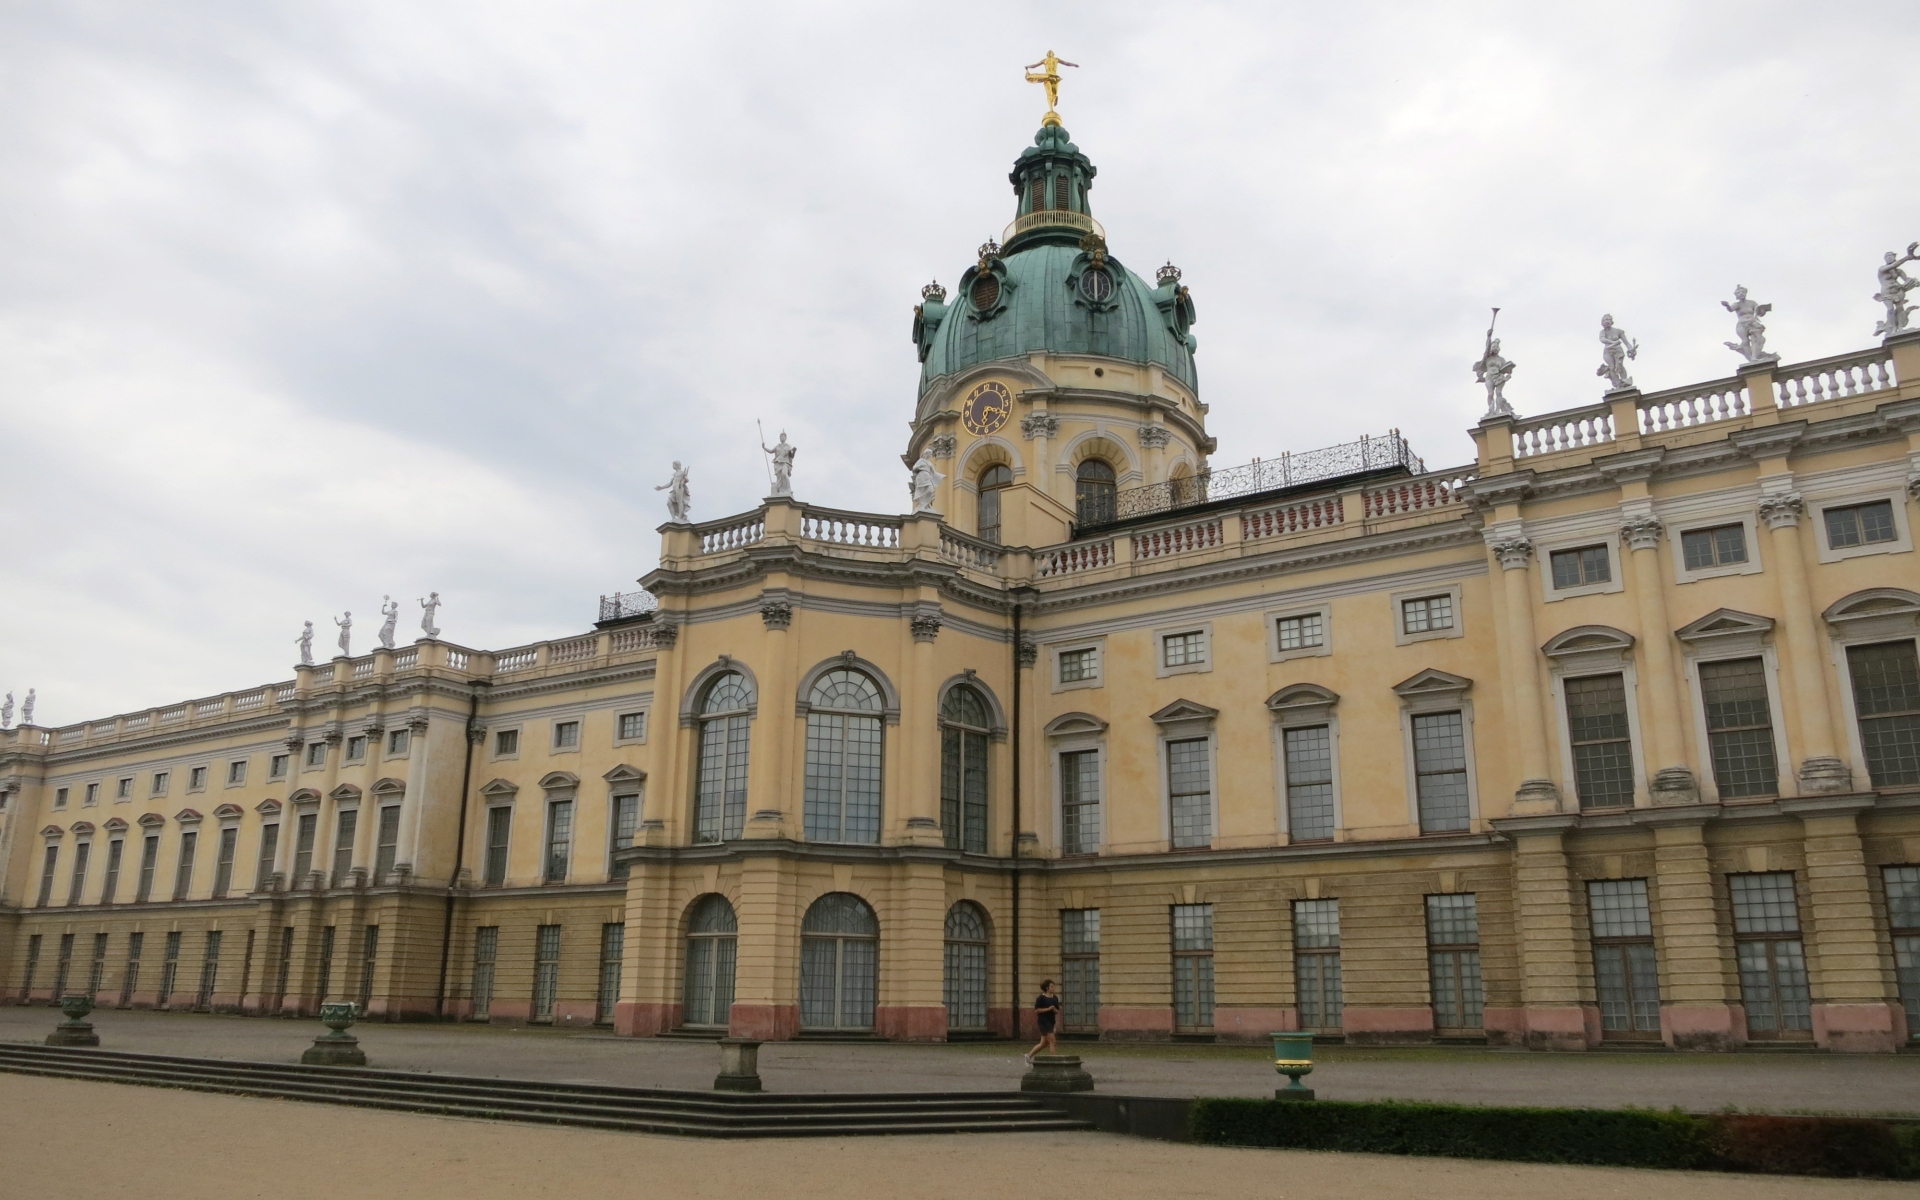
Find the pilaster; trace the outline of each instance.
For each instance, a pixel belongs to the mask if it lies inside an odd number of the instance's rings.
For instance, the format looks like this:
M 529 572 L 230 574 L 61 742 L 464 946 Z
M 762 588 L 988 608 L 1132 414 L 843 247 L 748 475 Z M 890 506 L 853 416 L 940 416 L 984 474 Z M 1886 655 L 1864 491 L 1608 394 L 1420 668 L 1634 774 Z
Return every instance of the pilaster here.
M 1728 946 L 1717 915 L 1712 870 L 1703 831 L 1712 806 L 1690 806 L 1692 811 L 1670 810 L 1654 825 L 1656 932 L 1662 989 L 1661 1030 L 1664 1043 L 1677 1050 L 1730 1050 L 1746 1042 L 1743 1009 L 1730 1000 Z
M 1892 1052 L 1906 1041 L 1905 1015 L 1892 987 L 1892 974 L 1876 921 L 1858 818 L 1872 806 L 1870 797 L 1782 801 L 1782 807 L 1801 816 L 1804 830 L 1806 890 L 1811 953 L 1809 965 L 1815 1043 L 1834 1051 Z
M 1515 833 L 1514 877 L 1526 1046 L 1538 1050 L 1585 1050 L 1598 1039 L 1588 1031 L 1598 1029 L 1598 1010 L 1582 1003 L 1581 973 L 1585 952 L 1575 928 L 1573 894 L 1574 882 L 1560 829 Z
M 1780 664 L 1795 702 L 1801 758 L 1798 768 L 1798 789 L 1803 795 L 1845 793 L 1852 789 L 1851 767 L 1837 755 L 1821 638 L 1817 632 L 1799 526 L 1806 509 L 1800 494 L 1792 489 L 1792 475 L 1768 473 L 1769 465 L 1784 469 L 1785 457 L 1764 461 L 1759 516 L 1769 527 L 1773 558 L 1772 570 L 1779 593 L 1780 621 L 1789 651 Z

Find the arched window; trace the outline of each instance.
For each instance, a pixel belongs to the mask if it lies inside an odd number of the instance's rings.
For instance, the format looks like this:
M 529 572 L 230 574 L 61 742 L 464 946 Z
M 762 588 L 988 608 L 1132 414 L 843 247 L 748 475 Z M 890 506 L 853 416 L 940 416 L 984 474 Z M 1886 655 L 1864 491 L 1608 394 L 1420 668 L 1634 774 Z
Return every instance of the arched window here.
M 1080 525 L 1093 525 L 1113 521 L 1115 513 L 1116 477 L 1113 467 L 1103 460 L 1090 458 L 1080 464 L 1076 473 L 1076 500 L 1077 520 Z
M 689 913 L 687 938 L 683 1023 L 690 1026 L 728 1026 L 733 999 L 737 950 L 737 919 L 733 908 L 722 895 L 709 894 L 696 901 Z
M 871 908 L 859 897 L 846 893 L 829 893 L 813 903 L 802 919 L 800 1017 L 802 1028 L 827 1029 L 871 1029 L 877 988 L 878 923 Z
M 741 838 L 745 823 L 749 750 L 749 709 L 753 700 L 753 689 L 742 673 L 729 671 L 711 680 L 701 702 L 699 724 L 699 761 L 694 842 L 709 843 Z
M 1001 490 L 1011 485 L 1013 478 L 1011 470 L 1005 464 L 992 464 L 982 471 L 978 479 L 978 535 L 984 540 L 998 544 L 1001 540 L 1002 508 Z
M 940 708 L 942 746 L 941 773 L 941 823 L 946 846 L 977 853 L 987 853 L 988 774 L 987 749 L 991 721 L 987 703 L 974 688 L 963 684 L 951 688 Z
M 865 675 L 849 668 L 826 671 L 811 690 L 807 734 L 804 828 L 808 841 L 878 843 L 880 830 L 882 753 L 882 701 L 876 685 Z
M 949 910 L 945 924 L 944 995 L 949 1030 L 985 1030 L 987 1023 L 988 971 L 988 937 L 985 917 L 978 905 L 962 900 Z

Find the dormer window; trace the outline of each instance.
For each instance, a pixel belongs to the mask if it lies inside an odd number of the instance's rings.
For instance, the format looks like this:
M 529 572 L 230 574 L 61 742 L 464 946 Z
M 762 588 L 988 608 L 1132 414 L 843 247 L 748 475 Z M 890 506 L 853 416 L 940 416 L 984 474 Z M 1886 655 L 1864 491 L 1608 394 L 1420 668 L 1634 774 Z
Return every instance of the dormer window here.
M 972 283 L 969 290 L 969 299 L 975 310 L 988 314 L 997 304 L 1000 297 L 1000 283 L 996 275 L 991 272 L 982 272 Z

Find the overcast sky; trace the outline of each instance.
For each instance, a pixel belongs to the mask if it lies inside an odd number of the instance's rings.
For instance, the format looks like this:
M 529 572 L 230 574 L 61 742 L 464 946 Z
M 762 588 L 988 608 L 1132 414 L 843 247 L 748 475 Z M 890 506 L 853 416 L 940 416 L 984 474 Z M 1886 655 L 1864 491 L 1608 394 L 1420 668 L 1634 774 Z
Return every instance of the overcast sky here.
M 12 3 L 0 6 L 0 596 L 0 690 L 40 689 L 38 723 L 56 725 L 288 678 L 302 619 L 329 653 L 338 612 L 355 612 L 358 651 L 372 646 L 383 592 L 403 600 L 403 638 L 417 634 L 417 596 L 439 589 L 445 637 L 489 649 L 587 629 L 599 594 L 629 587 L 655 563 L 669 460 L 690 463 L 696 520 L 748 509 L 766 489 L 754 420 L 796 441 L 798 496 L 834 507 L 899 512 L 907 496 L 901 453 L 918 381 L 909 312 L 929 278 L 950 285 L 1014 212 L 1007 172 L 1045 107 L 1020 70 L 1050 47 L 1071 61 L 1060 112 L 1100 172 L 1091 198 L 1118 259 L 1141 274 L 1175 261 L 1197 300 L 1200 380 L 1223 466 L 1400 427 L 1433 467 L 1466 463 L 1484 396 L 1470 376 L 1492 304 L 1518 372 L 1508 396 L 1527 415 L 1597 400 L 1597 318 L 1607 310 L 1642 344 L 1635 377 L 1647 391 L 1728 375 L 1732 286 L 1774 305 L 1769 337 L 1790 362 L 1869 346 L 1878 254 L 1920 238 L 1920 4 L 1071 4 L 227 3 Z

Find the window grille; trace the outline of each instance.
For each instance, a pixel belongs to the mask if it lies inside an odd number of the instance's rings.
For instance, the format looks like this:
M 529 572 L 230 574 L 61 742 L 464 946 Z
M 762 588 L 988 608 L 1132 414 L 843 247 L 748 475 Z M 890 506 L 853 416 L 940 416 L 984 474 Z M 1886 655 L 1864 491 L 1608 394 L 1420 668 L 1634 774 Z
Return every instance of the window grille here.
M 410 750 L 410 741 L 411 729 L 399 729 L 388 732 L 387 741 L 387 753 L 390 758 L 408 754 Z
M 254 890 L 261 891 L 267 890 L 271 885 L 277 851 L 278 831 L 279 827 L 278 823 L 270 823 L 262 826 L 261 832 Z
M 1590 881 L 1587 885 L 1595 976 L 1603 1034 L 1659 1033 L 1660 1026 L 1660 1002 L 1655 948 L 1645 879 Z
M 1920 1030 L 1920 866 L 1904 865 L 1885 868 L 1883 875 L 1894 954 L 1899 995 L 1906 1012 L 1909 1031 Z
M 991 723 L 988 707 L 977 691 L 963 684 L 950 690 L 941 707 L 942 764 L 941 783 L 941 822 L 946 847 L 977 853 L 987 853 L 988 784 L 988 734 Z
M 1097 677 L 1097 647 L 1061 651 L 1058 657 L 1060 683 L 1067 683 L 1091 680 Z
M 86 874 L 92 844 L 87 841 L 79 841 L 75 847 L 74 861 L 70 879 L 69 895 L 67 902 L 69 906 L 80 905 L 83 901 Z
M 1766 674 L 1761 657 L 1743 659 L 1701 663 L 1698 670 L 1716 786 L 1722 799 L 1777 795 L 1778 776 Z
M 75 934 L 65 932 L 61 937 L 56 965 L 56 972 L 53 993 L 53 999 L 56 1004 L 67 994 Z
M 1037 175 L 1030 180 L 1030 211 L 1044 211 L 1047 207 L 1047 197 L 1045 176 Z
M 396 865 L 400 825 L 401 805 L 384 805 L 379 808 L 376 846 L 375 879 L 377 883 L 384 883 L 388 881 Z
M 127 962 L 123 976 L 119 1007 L 124 1008 L 130 1007 L 137 987 L 144 944 L 144 933 L 136 931 L 128 934 Z
M 270 756 L 269 765 L 269 779 L 284 779 L 288 773 L 289 755 L 285 754 L 275 754 Z
M 1476 895 L 1470 893 L 1427 895 L 1426 906 L 1431 991 L 1436 1030 L 1477 1030 L 1483 1026 L 1484 993 L 1481 971 Z
M 556 1002 L 559 967 L 561 925 L 538 925 L 536 932 L 535 976 L 530 1021 L 552 1022 Z
M 1577 795 L 1582 809 L 1632 807 L 1635 789 L 1632 750 L 1623 673 L 1564 679 L 1563 684 Z
M 144 837 L 141 863 L 135 900 L 138 903 L 144 903 L 150 898 L 157 862 L 160 839 L 157 834 L 151 834 Z
M 1206 639 L 1204 631 L 1190 631 L 1164 636 L 1162 640 L 1163 665 L 1170 668 L 1182 666 L 1203 664 L 1206 660 Z
M 1277 635 L 1279 650 L 1286 651 L 1320 647 L 1324 645 L 1324 625 L 1322 615 L 1317 613 L 1291 617 L 1284 617 L 1277 620 Z
M 881 814 L 882 744 L 882 702 L 877 688 L 863 673 L 838 668 L 824 674 L 812 689 L 807 725 L 805 831 L 808 841 L 878 843 Z
M 1897 533 L 1890 501 L 1883 500 L 1864 504 L 1828 508 L 1823 511 L 1830 549 L 1840 549 L 1897 540 Z
M 1295 900 L 1292 905 L 1297 1007 L 1300 1029 L 1318 1032 L 1338 1032 L 1342 1027 L 1343 1007 L 1338 900 L 1334 899 Z
M 1063 210 L 1071 209 L 1071 177 L 1064 174 L 1054 176 L 1053 183 L 1053 208 Z
M 228 827 L 220 830 L 220 834 L 216 857 L 216 874 L 211 895 L 216 899 L 225 898 L 231 884 L 238 833 L 237 827 Z
M 1178 848 L 1204 847 L 1210 844 L 1212 833 L 1212 800 L 1208 738 L 1169 741 L 1166 745 L 1173 847 Z
M 1112 522 L 1115 518 L 1116 492 L 1116 475 L 1113 467 L 1101 459 L 1089 459 L 1082 462 L 1076 470 L 1076 516 L 1078 525 L 1089 526 Z
M 101 904 L 112 904 L 116 901 L 118 879 L 124 852 L 124 838 L 114 838 L 109 841 L 107 862 L 102 885 Z
M 170 776 L 170 772 L 155 772 L 152 777 L 151 784 L 151 795 L 158 797 L 167 793 Z
M 96 997 L 104 982 L 109 935 L 103 931 L 94 934 L 92 956 L 86 993 L 90 999 Z
M 639 826 L 640 798 L 639 794 L 625 794 L 612 797 L 611 827 L 612 831 L 611 849 L 615 851 L 632 847 Z M 622 879 L 629 877 L 631 866 L 623 861 L 611 864 L 609 878 Z
M 299 815 L 297 822 L 293 878 L 295 886 L 305 887 L 312 870 L 312 864 L 317 836 L 318 813 L 310 812 Z
M 1847 654 L 1860 736 L 1872 783 L 1876 788 L 1920 784 L 1920 667 L 1913 639 L 1895 642 L 1848 647 Z
M 578 721 L 556 722 L 553 728 L 553 740 L 555 749 L 565 749 L 576 748 L 579 744 L 579 735 L 580 725 Z
M 307 745 L 305 761 L 307 766 L 315 768 L 325 765 L 326 745 L 323 741 Z
M 490 1005 L 493 997 L 498 946 L 499 926 L 482 926 L 476 928 L 472 988 L 471 1015 L 474 1019 L 485 1020 L 490 1018 Z
M 485 884 L 490 887 L 500 887 L 506 884 L 512 813 L 510 805 L 499 805 L 488 809 Z
M 156 1000 L 156 1007 L 164 1009 L 171 1007 L 171 998 L 176 985 L 182 935 L 180 931 L 172 931 L 167 933 L 165 940 L 161 978 Z
M 1062 1021 L 1065 1031 L 1087 1032 L 1097 1031 L 1100 1002 L 1100 909 L 1069 909 L 1061 911 L 1062 971 Z
M 208 931 L 205 936 L 204 954 L 195 1004 L 196 1009 L 206 1010 L 211 1008 L 216 983 L 223 937 L 222 931 Z
M 331 872 L 330 886 L 337 888 L 345 885 L 353 864 L 355 835 L 357 830 L 357 809 L 343 809 L 336 814 L 336 835 Z
M 1608 550 L 1605 544 L 1555 552 L 1549 555 L 1554 589 L 1564 589 L 1611 581 Z
M 1689 530 L 1682 534 L 1682 554 L 1685 568 L 1690 571 L 1748 562 L 1744 525 L 1736 523 L 1707 529 Z
M 1177 1031 L 1206 1032 L 1212 1029 L 1214 1004 L 1213 907 L 1210 903 L 1172 906 L 1172 930 L 1175 1024 Z
M 363 930 L 359 998 L 359 1010 L 362 1017 L 367 1013 L 373 993 L 380 929 L 379 925 L 369 924 Z
M 1422 834 L 1467 830 L 1470 823 L 1470 811 L 1463 713 L 1455 711 L 1414 715 L 1411 719 L 1417 801 Z
M 1010 486 L 1014 478 L 1007 465 L 995 463 L 984 469 L 977 480 L 977 532 L 981 539 L 996 544 L 1001 543 L 1003 490 Z
M 117 780 L 116 789 L 116 799 L 130 799 L 133 777 L 125 777 Z
M 622 740 L 637 740 L 645 737 L 645 712 L 621 713 L 618 718 L 618 738 Z
M 573 820 L 573 801 L 559 799 L 548 804 L 547 839 L 542 879 L 548 883 L 564 883 L 569 871 Z
M 1294 842 L 1332 839 L 1335 823 L 1330 725 L 1299 728 L 1288 728 L 1283 731 L 1289 840 Z
M 686 957 L 685 997 L 683 1020 L 689 1026 L 727 1026 L 730 1021 L 737 957 L 737 917 L 730 903 L 722 896 L 711 894 L 696 902 L 689 912 Z
M 1800 936 L 1793 872 L 1728 875 L 1736 938 L 1736 951 L 1749 1037 L 1780 1037 L 1811 1030 L 1811 1004 L 1804 948 Z
M 717 676 L 707 688 L 702 707 L 694 842 L 720 842 L 739 838 L 744 830 L 749 753 L 749 709 L 755 698 L 744 676 L 734 671 Z
M 1435 596 L 1409 599 L 1402 602 L 1403 631 L 1408 635 L 1448 630 L 1454 628 L 1453 598 L 1450 593 Z
M 63 809 L 67 807 L 70 789 L 65 787 L 55 789 L 54 801 L 53 806 L 56 810 Z
M 20 995 L 20 1002 L 25 1005 L 31 998 L 32 985 L 40 956 L 43 934 L 33 934 L 29 936 L 27 954 Z
M 984 1030 L 987 1024 L 988 982 L 988 934 L 984 913 L 972 902 L 962 901 L 950 908 L 945 921 L 943 995 L 949 1030 Z
M 624 945 L 624 923 L 603 923 L 601 938 L 599 976 L 596 1003 L 595 1024 L 611 1025 L 620 995 L 621 977 Z
M 336 934 L 336 926 L 328 925 L 321 928 L 317 998 L 318 1003 L 326 1003 L 331 993 L 331 977 Z
M 1070 854 L 1097 853 L 1101 838 L 1100 771 L 1097 750 L 1083 750 L 1060 754 L 1061 788 L 1063 816 L 1063 852 Z
M 871 1029 L 877 988 L 878 923 L 871 908 L 858 897 L 845 893 L 830 893 L 815 901 L 802 919 L 800 1021 L 804 1028 L 839 1029 Z
M 49 844 L 44 848 L 43 868 L 38 897 L 38 907 L 46 907 L 50 905 L 57 870 L 59 850 L 58 844 Z
M 173 897 L 176 901 L 186 899 L 191 891 L 195 857 L 197 846 L 197 831 L 189 830 L 181 833 L 179 853 Z
M 367 739 L 364 735 L 357 735 L 346 738 L 345 758 L 349 761 L 358 761 L 364 759 L 366 755 Z
M 517 754 L 519 730 L 515 729 L 497 731 L 495 741 L 495 756 L 509 756 Z

